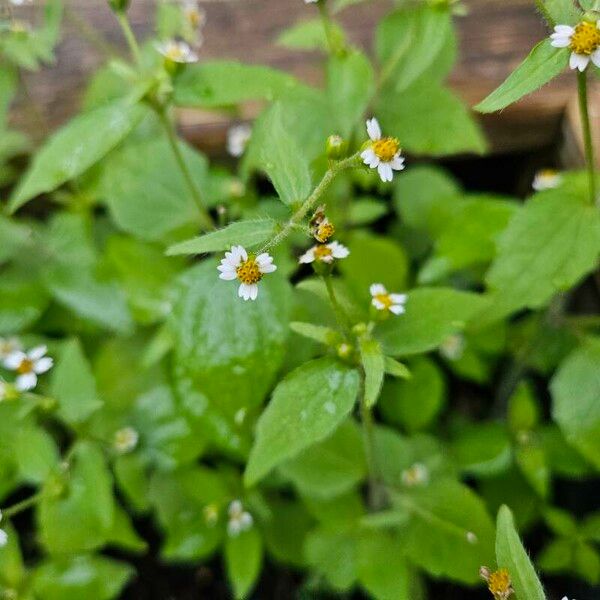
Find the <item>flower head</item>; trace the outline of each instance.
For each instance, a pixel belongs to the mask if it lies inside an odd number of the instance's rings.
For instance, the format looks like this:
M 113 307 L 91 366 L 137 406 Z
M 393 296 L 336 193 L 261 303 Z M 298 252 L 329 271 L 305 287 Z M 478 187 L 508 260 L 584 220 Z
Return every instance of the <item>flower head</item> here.
M 319 244 L 312 247 L 299 258 L 299 262 L 302 264 L 308 264 L 316 261 L 330 264 L 336 259 L 342 259 L 347 257 L 350 253 L 349 249 L 343 245 L 335 241 L 327 244 Z
M 249 512 L 245 511 L 243 506 L 240 500 L 235 500 L 230 503 L 228 510 L 229 519 L 228 521 L 227 528 L 228 534 L 232 537 L 238 536 L 241 532 L 246 531 L 252 527 L 254 521 L 252 516 Z
M 27 4 L 31 4 L 32 2 L 32 0 L 9 0 L 10 4 L 11 4 L 14 6 L 23 6 Z
M 361 154 L 364 163 L 372 168 L 376 168 L 382 181 L 392 181 L 394 170 L 404 170 L 404 159 L 401 155 L 401 150 L 398 139 L 391 137 L 382 137 L 381 129 L 376 118 L 372 118 L 366 122 L 367 132 L 371 141 L 369 145 Z
M 569 64 L 571 69 L 585 70 L 591 60 L 596 66 L 600 66 L 600 31 L 599 27 L 600 21 L 593 23 L 586 21 L 582 21 L 574 27 L 567 25 L 556 25 L 550 37 L 552 46 L 560 48 L 569 48 L 571 52 Z
M 206 14 L 199 6 L 197 0 L 183 0 L 182 5 L 182 11 L 185 18 L 189 25 L 194 28 L 200 28 L 206 23 Z
M 417 462 L 407 469 L 402 472 L 402 482 L 406 487 L 411 487 L 428 484 L 429 479 L 429 471 L 425 465 Z
M 53 359 L 46 356 L 47 348 L 44 344 L 33 349 L 26 353 L 20 350 L 13 352 L 5 359 L 4 364 L 7 369 L 14 370 L 18 375 L 15 381 L 15 387 L 20 391 L 24 391 L 32 389 L 37 385 L 37 376 L 48 371 L 53 365 Z
M 227 150 L 230 155 L 234 157 L 239 157 L 243 154 L 250 139 L 252 131 L 250 124 L 238 124 L 229 128 L 227 132 Z
M 561 173 L 552 169 L 542 169 L 535 174 L 532 186 L 535 191 L 542 191 L 559 187 L 563 180 Z
M 509 572 L 506 568 L 502 568 L 492 573 L 488 567 L 481 567 L 480 572 L 481 577 L 487 582 L 489 591 L 491 592 L 495 600 L 507 600 L 514 592 Z
M 14 352 L 22 350 L 22 345 L 19 339 L 15 337 L 9 338 L 0 338 L 0 361 L 4 362 L 7 357 Z
M 388 293 L 385 287 L 380 283 L 375 283 L 370 286 L 370 293 L 372 297 L 371 303 L 377 310 L 384 311 L 388 311 L 396 315 L 399 315 L 405 312 L 405 306 L 407 299 L 407 294 Z
M 139 434 L 134 428 L 127 426 L 116 431 L 113 437 L 113 447 L 121 454 L 125 454 L 134 450 L 138 443 L 139 439 Z
M 258 284 L 265 274 L 274 272 L 277 268 L 273 263 L 273 258 L 267 253 L 262 253 L 255 257 L 254 255 L 248 255 L 244 247 L 240 246 L 233 246 L 231 251 L 225 253 L 225 257 L 221 260 L 221 264 L 217 268 L 220 272 L 219 278 L 230 281 L 237 279 L 240 281 L 238 295 L 246 301 L 256 299 L 258 292 Z
M 186 42 L 178 40 L 168 40 L 156 43 L 155 48 L 165 59 L 174 63 L 183 64 L 195 63 L 199 60 L 198 56 Z
M 329 241 L 335 232 L 335 227 L 326 216 L 324 211 L 326 207 L 322 206 L 319 206 L 311 218 L 310 223 L 309 223 L 311 232 L 313 236 L 319 243 L 323 244 Z

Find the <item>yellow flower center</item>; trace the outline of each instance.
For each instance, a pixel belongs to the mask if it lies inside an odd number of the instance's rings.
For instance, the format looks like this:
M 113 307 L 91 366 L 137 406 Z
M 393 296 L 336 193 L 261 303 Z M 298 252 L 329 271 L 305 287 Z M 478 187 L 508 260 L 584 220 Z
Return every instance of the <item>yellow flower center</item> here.
M 372 148 L 377 157 L 384 162 L 390 162 L 400 150 L 399 142 L 396 138 L 388 137 L 372 142 Z
M 321 223 L 317 228 L 315 235 L 315 237 L 319 242 L 324 243 L 328 241 L 334 234 L 335 228 L 333 224 L 327 221 L 328 222 Z
M 200 11 L 193 7 L 186 10 L 185 13 L 186 18 L 192 27 L 198 27 L 201 23 L 203 19 Z
M 182 49 L 177 46 L 173 46 L 168 49 L 167 54 L 167 58 L 175 62 L 176 62 L 183 58 L 184 54 Z
M 258 264 L 254 258 L 250 258 L 243 262 L 237 267 L 236 272 L 238 279 L 243 283 L 248 285 L 257 283 L 261 280 L 263 275 Z
M 497 600 L 506 600 L 512 593 L 512 589 L 510 576 L 508 570 L 503 568 L 490 574 L 488 580 L 488 588 Z
M 389 310 L 390 308 L 393 304 L 393 302 L 389 294 L 385 293 L 386 294 L 375 294 L 374 298 L 384 305 L 384 310 Z
M 570 49 L 577 54 L 586 55 L 590 55 L 600 47 L 600 31 L 595 24 L 583 21 L 575 27 L 575 30 L 570 39 Z
M 28 358 L 24 358 L 16 370 L 18 374 L 25 374 L 29 373 L 33 371 L 33 361 Z
M 538 173 L 541 177 L 548 178 L 553 178 L 557 176 L 559 172 L 553 169 L 543 169 L 538 172 Z
M 322 261 L 323 259 L 332 255 L 332 250 L 326 245 L 319 245 L 315 247 L 314 253 L 316 260 Z

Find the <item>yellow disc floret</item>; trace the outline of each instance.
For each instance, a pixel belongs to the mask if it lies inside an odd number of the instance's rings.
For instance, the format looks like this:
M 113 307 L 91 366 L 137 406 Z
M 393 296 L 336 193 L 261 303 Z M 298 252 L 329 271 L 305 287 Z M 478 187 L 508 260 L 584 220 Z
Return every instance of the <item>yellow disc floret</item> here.
M 321 261 L 331 256 L 333 251 L 326 245 L 317 245 L 314 250 L 315 259 Z
M 324 243 L 328 241 L 335 233 L 335 228 L 333 224 L 326 220 L 318 225 L 314 236 L 319 242 Z
M 26 374 L 32 372 L 34 367 L 33 362 L 32 360 L 28 358 L 24 358 L 16 370 L 18 374 Z
M 376 294 L 373 298 L 378 301 L 383 305 L 383 309 L 387 310 L 391 309 L 390 308 L 393 304 L 393 302 L 389 294 L 385 293 L 381 294 Z
M 507 600 L 513 592 L 509 573 L 507 569 L 503 568 L 489 574 L 488 582 L 488 588 L 496 600 Z
M 243 283 L 249 285 L 258 283 L 262 279 L 263 273 L 261 272 L 258 264 L 254 258 L 248 258 L 248 260 L 242 262 L 236 269 L 236 273 L 239 280 Z
M 588 56 L 595 52 L 600 46 L 600 31 L 595 24 L 585 21 L 578 24 L 575 28 L 575 30 L 570 39 L 570 49 L 577 54 L 586 55 Z
M 400 151 L 400 145 L 398 139 L 391 137 L 386 137 L 372 142 L 372 148 L 377 157 L 384 162 L 390 162 Z

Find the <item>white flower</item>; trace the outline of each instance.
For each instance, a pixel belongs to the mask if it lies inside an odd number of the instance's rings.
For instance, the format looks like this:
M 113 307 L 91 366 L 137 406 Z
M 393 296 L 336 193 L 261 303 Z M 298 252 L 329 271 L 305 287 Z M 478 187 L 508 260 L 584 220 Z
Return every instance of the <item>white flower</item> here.
M 228 510 L 229 520 L 228 519 L 227 529 L 228 533 L 231 537 L 235 537 L 244 531 L 246 531 L 252 527 L 254 521 L 252 516 L 249 512 L 245 511 L 240 500 L 235 500 L 230 503 Z
M 16 388 L 20 391 L 24 391 L 32 389 L 37 385 L 37 375 L 47 372 L 53 365 L 53 359 L 46 356 L 47 348 L 44 344 L 32 349 L 27 353 L 20 351 L 13 352 L 6 358 L 4 363 L 6 368 L 16 371 L 18 375 L 15 381 Z
M 542 169 L 535 174 L 532 184 L 532 188 L 536 191 L 540 191 L 557 188 L 561 185 L 563 178 L 561 173 L 552 169 Z
M 167 59 L 173 62 L 184 64 L 194 63 L 198 61 L 199 57 L 186 42 L 175 40 L 168 40 L 156 43 L 155 46 L 156 50 Z
M 571 69 L 585 70 L 591 60 L 596 66 L 600 66 L 600 31 L 599 27 L 600 21 L 593 23 L 583 21 L 574 27 L 567 25 L 558 25 L 554 27 L 554 33 L 551 34 L 551 45 L 558 48 L 569 48 L 571 52 L 569 64 Z
M 113 439 L 113 446 L 119 453 L 124 454 L 133 451 L 139 442 L 139 433 L 133 428 L 128 426 L 120 429 L 115 432 Z
M 5 530 L 1 529 L 0 530 L 0 547 L 5 547 L 8 542 L 8 536 Z
M 421 463 L 415 463 L 410 468 L 403 471 L 402 474 L 402 481 L 404 485 L 411 487 L 426 484 L 429 480 L 429 472 L 426 466 Z
M 238 291 L 238 296 L 246 300 L 256 300 L 258 292 L 258 283 L 265 274 L 274 272 L 277 268 L 273 263 L 273 258 L 267 253 L 262 253 L 255 257 L 253 255 L 249 256 L 243 246 L 233 246 L 231 251 L 225 253 L 225 257 L 217 268 L 220 272 L 219 278 L 229 281 L 237 279 L 241 282 Z
M 206 14 L 199 6 L 197 0 L 183 0 L 182 5 L 182 10 L 185 18 L 191 27 L 198 28 L 204 26 L 206 19 Z
M 372 143 L 361 154 L 364 163 L 372 168 L 377 168 L 380 177 L 383 182 L 392 181 L 394 170 L 404 170 L 404 159 L 401 155 L 401 149 L 398 140 L 392 137 L 382 137 L 381 129 L 376 117 L 366 121 L 367 131 Z
M 332 263 L 336 259 L 342 259 L 347 257 L 350 253 L 349 249 L 343 245 L 335 241 L 328 244 L 319 244 L 312 247 L 299 258 L 299 263 L 306 264 L 316 261 L 327 263 Z
M 9 0 L 10 4 L 11 4 L 14 6 L 23 6 L 27 4 L 31 4 L 32 2 L 32 0 Z
M 243 154 L 250 139 L 252 131 L 251 125 L 245 124 L 238 124 L 240 125 L 235 125 L 229 128 L 227 132 L 227 150 L 230 155 L 235 157 L 239 157 Z
M 0 361 L 4 363 L 5 359 L 11 354 L 17 351 L 22 350 L 22 345 L 19 339 L 15 337 L 9 338 L 0 338 Z
M 453 361 L 459 360 L 462 356 L 466 345 L 464 337 L 460 334 L 455 334 L 447 337 L 442 343 L 439 348 L 440 353 L 447 359 Z
M 405 312 L 405 306 L 407 299 L 407 295 L 405 294 L 388 293 L 385 287 L 380 283 L 375 283 L 370 286 L 370 293 L 372 297 L 372 305 L 378 310 L 391 312 L 396 315 L 399 315 Z
M 316 3 L 320 2 L 318 1 L 320 0 L 304 0 L 305 4 Z

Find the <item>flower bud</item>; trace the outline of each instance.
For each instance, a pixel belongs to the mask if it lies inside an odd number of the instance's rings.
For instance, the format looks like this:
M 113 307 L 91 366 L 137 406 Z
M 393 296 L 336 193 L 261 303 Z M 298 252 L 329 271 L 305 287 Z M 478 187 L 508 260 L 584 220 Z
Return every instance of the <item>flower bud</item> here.
M 340 135 L 330 135 L 326 141 L 326 151 L 328 159 L 338 160 L 345 157 L 347 155 L 349 146 L 348 142 L 343 139 Z
M 117 13 L 122 13 L 126 12 L 129 8 L 130 0 L 108 0 L 110 6 L 113 11 Z

